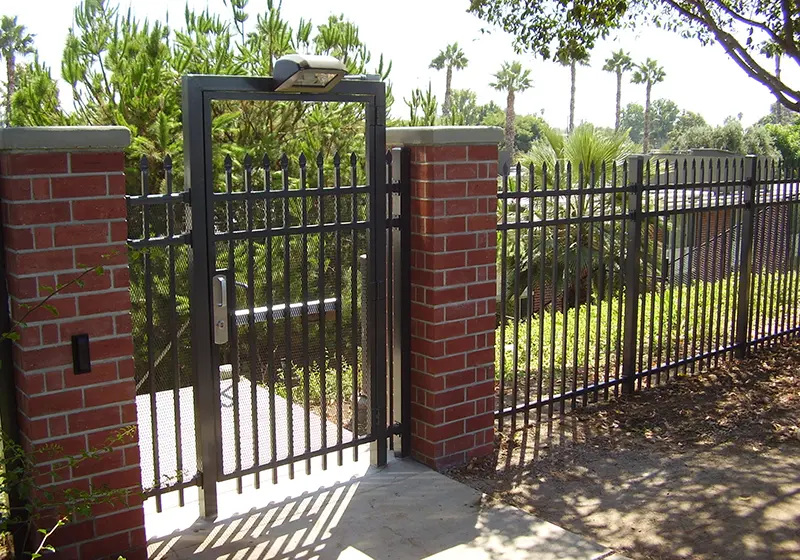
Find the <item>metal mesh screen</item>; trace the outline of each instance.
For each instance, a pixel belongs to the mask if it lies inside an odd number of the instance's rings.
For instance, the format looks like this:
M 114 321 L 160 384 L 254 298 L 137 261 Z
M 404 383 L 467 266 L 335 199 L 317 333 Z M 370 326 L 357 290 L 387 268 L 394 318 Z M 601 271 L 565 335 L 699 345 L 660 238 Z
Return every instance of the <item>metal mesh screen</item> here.
M 171 159 L 167 158 L 161 167 L 151 171 L 148 159 L 142 158 L 140 165 L 141 194 L 128 196 L 131 292 L 137 408 L 143 488 L 157 497 L 166 492 L 178 489 L 183 503 L 182 488 L 195 483 L 198 471 L 195 447 L 195 418 L 193 376 L 190 352 L 191 346 L 189 280 L 189 247 L 187 243 L 187 212 L 182 195 L 174 192 Z
M 239 163 L 226 156 L 213 199 L 217 270 L 227 274 L 228 305 L 234 307 L 235 324 L 228 344 L 220 346 L 220 416 L 223 476 L 228 478 L 269 468 L 287 465 L 291 476 L 295 462 L 305 460 L 307 472 L 312 457 L 336 450 L 341 464 L 343 450 L 351 446 L 357 457 L 356 442 L 370 436 L 369 402 L 371 369 L 368 360 L 366 300 L 369 270 L 370 187 L 359 183 L 364 174 L 364 162 L 355 154 L 325 158 L 321 153 L 310 162 L 303 154 L 291 160 L 285 154 L 276 161 L 244 157 Z

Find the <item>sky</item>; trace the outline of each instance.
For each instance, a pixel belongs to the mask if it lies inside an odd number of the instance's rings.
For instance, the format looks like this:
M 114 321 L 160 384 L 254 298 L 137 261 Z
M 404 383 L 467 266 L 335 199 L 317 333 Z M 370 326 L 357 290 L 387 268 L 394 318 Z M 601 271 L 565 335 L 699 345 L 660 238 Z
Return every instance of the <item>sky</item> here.
M 542 115 L 553 126 L 565 128 L 568 120 L 569 102 L 569 69 L 529 54 L 516 54 L 513 47 L 513 37 L 498 30 L 483 35 L 486 24 L 466 11 L 470 0 L 283 0 L 284 17 L 293 24 L 303 17 L 320 24 L 332 13 L 342 13 L 359 26 L 362 41 L 371 49 L 376 64 L 381 52 L 394 63 L 390 79 L 396 100 L 391 113 L 396 117 L 406 117 L 407 109 L 402 100 L 415 88 L 426 89 L 430 82 L 441 103 L 444 96 L 445 75 L 429 68 L 430 60 L 447 44 L 458 41 L 469 61 L 468 68 L 454 74 L 453 87 L 474 89 L 480 103 L 493 101 L 504 108 L 506 96 L 488 86 L 503 61 L 517 60 L 532 71 L 533 89 L 517 95 L 516 110 L 518 114 L 534 113 Z M 742 114 L 742 122 L 748 126 L 767 113 L 774 98 L 763 85 L 751 79 L 727 56 L 719 45 L 703 47 L 696 41 L 654 27 L 624 30 L 597 45 L 592 54 L 591 67 L 579 67 L 577 81 L 576 122 L 587 121 L 603 126 L 613 126 L 616 84 L 615 75 L 602 71 L 603 62 L 613 50 L 624 49 L 637 61 L 653 57 L 665 68 L 667 80 L 653 87 L 653 98 L 669 98 L 681 108 L 700 113 L 712 124 L 721 124 L 726 117 Z M 76 0 L 29 0 L 22 2 L 4 1 L 0 13 L 14 15 L 33 33 L 40 56 L 58 75 L 61 56 Z M 122 12 L 130 7 L 139 18 L 164 19 L 168 12 L 173 26 L 182 22 L 185 0 L 108 0 L 119 3 Z M 644 86 L 623 81 L 622 105 L 632 102 L 644 104 Z M 222 0 L 188 0 L 190 5 L 225 14 L 229 13 Z M 266 0 L 250 0 L 250 14 L 266 7 Z M 798 69 L 784 69 L 783 77 L 795 82 Z M 71 98 L 62 83 L 62 98 L 69 107 Z

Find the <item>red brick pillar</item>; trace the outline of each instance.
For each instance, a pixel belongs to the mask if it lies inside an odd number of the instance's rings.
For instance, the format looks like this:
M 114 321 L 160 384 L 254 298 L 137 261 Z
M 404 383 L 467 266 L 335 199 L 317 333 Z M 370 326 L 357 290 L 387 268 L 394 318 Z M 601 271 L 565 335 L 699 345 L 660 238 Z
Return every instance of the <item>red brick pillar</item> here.
M 410 147 L 411 153 L 411 244 L 412 428 L 412 452 L 415 458 L 436 469 L 443 469 L 492 452 L 494 440 L 494 353 L 496 290 L 496 226 L 498 145 L 502 138 L 502 130 L 494 127 L 391 128 L 387 133 L 387 144 Z
M 54 287 L 72 280 L 86 267 L 103 265 L 104 273 L 87 275 L 82 286 L 74 285 L 48 301 L 56 315 L 42 308 L 29 315 L 12 350 L 20 439 L 27 450 L 53 444 L 63 448 L 62 457 L 100 448 L 121 429 L 136 425 L 135 390 L 130 310 L 124 166 L 123 152 L 130 140 L 129 130 L 122 128 L 11 128 L 0 131 L 0 185 L 7 283 L 13 320 L 20 321 L 30 307 L 49 295 Z M 135 433 L 114 445 L 112 450 L 52 476 L 51 471 L 58 462 L 39 454 L 39 483 L 56 493 L 66 488 L 133 489 L 127 500 L 96 506 L 92 518 L 80 520 L 57 531 L 52 541 L 60 558 L 96 558 L 125 556 L 129 560 L 146 557 L 138 442 Z M 73 371 L 72 335 L 89 334 L 91 371 L 80 375 Z

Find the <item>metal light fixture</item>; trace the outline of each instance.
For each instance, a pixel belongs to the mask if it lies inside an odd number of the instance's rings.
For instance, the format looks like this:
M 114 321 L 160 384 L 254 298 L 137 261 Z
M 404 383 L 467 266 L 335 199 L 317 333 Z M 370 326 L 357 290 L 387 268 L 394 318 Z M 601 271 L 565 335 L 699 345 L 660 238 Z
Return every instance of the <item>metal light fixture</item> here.
M 291 54 L 278 59 L 274 66 L 273 77 L 277 84 L 276 91 L 310 93 L 324 93 L 331 90 L 345 75 L 346 69 L 342 62 L 333 57 L 327 56 Z

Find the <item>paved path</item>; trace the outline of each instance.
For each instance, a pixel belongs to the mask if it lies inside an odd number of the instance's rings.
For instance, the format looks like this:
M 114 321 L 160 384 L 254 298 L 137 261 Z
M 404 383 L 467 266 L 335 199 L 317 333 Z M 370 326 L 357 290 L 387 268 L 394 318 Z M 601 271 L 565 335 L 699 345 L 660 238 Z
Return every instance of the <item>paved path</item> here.
M 157 479 L 167 484 L 174 482 L 180 469 L 183 479 L 191 479 L 197 473 L 196 458 L 194 394 L 194 387 L 183 387 L 177 392 L 178 414 L 175 413 L 175 395 L 172 390 L 158 391 L 154 396 L 156 415 L 155 430 L 157 434 L 158 448 L 154 454 L 151 395 L 145 394 L 136 396 L 143 487 L 153 487 Z M 271 449 L 270 392 L 260 385 L 252 388 L 248 380 L 243 378 L 237 385 L 239 428 L 238 434 L 240 463 L 243 470 L 253 466 L 257 458 L 261 465 L 271 462 Z M 293 442 L 294 455 L 305 453 L 305 410 L 301 404 L 294 403 L 290 407 L 285 398 L 275 395 L 275 441 L 276 460 L 288 458 L 289 441 Z M 220 384 L 220 413 L 222 441 L 222 468 L 226 474 L 236 471 L 234 386 L 230 379 L 221 379 Z M 337 425 L 323 420 L 317 413 L 309 411 L 309 448 L 313 452 L 323 448 L 322 435 L 324 431 L 329 446 L 339 438 Z M 341 441 L 346 443 L 352 441 L 352 432 L 342 428 Z M 159 476 L 155 478 L 153 456 L 158 457 Z M 254 435 L 253 410 L 257 420 Z M 179 435 L 181 441 L 180 452 L 176 442 Z M 291 415 L 292 421 L 290 432 L 288 419 Z M 178 469 L 178 452 L 182 460 Z M 176 417 L 179 425 L 176 431 Z
M 162 559 L 207 559 L 250 560 L 272 558 L 332 559 L 353 560 L 379 559 L 494 560 L 531 559 L 620 560 L 610 550 L 510 506 L 483 506 L 480 492 L 408 460 L 394 460 L 384 470 L 366 467 L 363 460 L 306 477 L 300 465 L 297 478 L 274 486 L 264 479 L 260 490 L 245 486 L 242 496 L 222 487 L 220 515 L 216 521 L 190 520 L 196 516 L 197 506 L 193 503 L 157 514 L 150 510 L 147 516 L 150 558 Z

